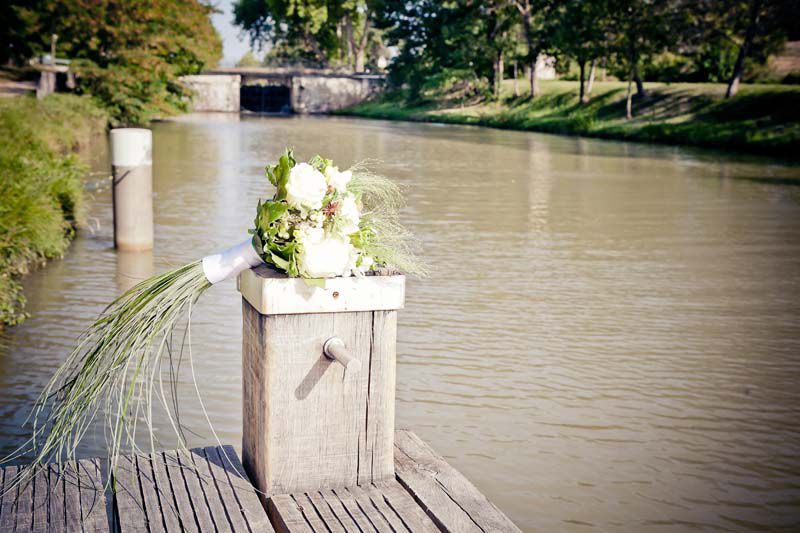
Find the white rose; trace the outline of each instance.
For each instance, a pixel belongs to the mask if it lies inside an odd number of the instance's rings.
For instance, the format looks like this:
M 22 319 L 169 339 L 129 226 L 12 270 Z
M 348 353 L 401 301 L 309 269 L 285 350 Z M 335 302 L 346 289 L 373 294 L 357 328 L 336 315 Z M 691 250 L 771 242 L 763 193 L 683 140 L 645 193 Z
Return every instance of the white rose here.
M 357 269 L 362 273 L 368 272 L 374 264 L 374 260 L 370 256 L 366 255 L 362 255 L 360 264 Z
M 348 276 L 350 272 L 351 259 L 355 251 L 353 246 L 348 240 L 333 236 L 325 236 L 317 238 L 319 234 L 315 233 L 303 241 L 301 250 L 298 256 L 299 268 L 303 275 L 313 278 L 327 278 L 339 276 Z
M 306 222 L 300 224 L 295 231 L 295 240 L 299 243 L 305 243 L 306 241 L 317 242 L 324 238 L 324 230 L 320 227 L 316 227 Z
M 343 234 L 349 235 L 358 231 L 359 230 L 360 212 L 354 197 L 351 194 L 342 199 L 338 208 L 336 216 L 341 223 L 340 228 Z
M 325 176 L 329 185 L 339 192 L 345 192 L 348 184 L 352 177 L 352 172 L 348 170 L 349 171 L 340 172 L 336 166 L 328 166 L 325 170 Z
M 287 195 L 286 199 L 288 204 L 293 207 L 302 211 L 320 209 L 322 205 L 322 201 L 327 191 L 327 184 L 324 176 L 312 166 L 306 163 L 300 163 L 293 167 L 290 171 L 289 177 L 286 186 Z

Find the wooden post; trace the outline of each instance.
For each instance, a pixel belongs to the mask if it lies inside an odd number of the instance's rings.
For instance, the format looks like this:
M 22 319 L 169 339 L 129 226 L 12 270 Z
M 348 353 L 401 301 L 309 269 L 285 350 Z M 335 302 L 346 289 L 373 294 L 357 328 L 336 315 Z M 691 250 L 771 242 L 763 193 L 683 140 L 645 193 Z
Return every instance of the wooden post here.
M 114 246 L 121 250 L 148 250 L 153 248 L 152 164 L 152 134 L 150 130 L 138 128 L 111 129 L 112 172 L 113 176 L 112 196 L 114 216 Z
M 274 495 L 364 484 L 394 478 L 394 429 L 396 316 L 404 301 L 405 277 L 394 274 L 328 279 L 325 288 L 309 286 L 299 278 L 289 278 L 263 266 L 242 273 L 239 278 L 239 289 L 243 296 L 243 464 L 263 499 Z

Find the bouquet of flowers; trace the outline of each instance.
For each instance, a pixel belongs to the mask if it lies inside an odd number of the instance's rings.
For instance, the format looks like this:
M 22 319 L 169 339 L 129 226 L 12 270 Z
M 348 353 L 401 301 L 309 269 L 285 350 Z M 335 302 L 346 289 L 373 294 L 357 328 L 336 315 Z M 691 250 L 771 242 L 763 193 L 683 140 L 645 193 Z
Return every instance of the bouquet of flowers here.
M 397 223 L 397 210 L 402 200 L 399 190 L 393 182 L 359 168 L 341 171 L 328 159 L 316 155 L 309 163 L 297 163 L 291 150 L 287 150 L 276 165 L 267 167 L 267 176 L 277 190 L 272 199 L 258 204 L 253 233 L 253 246 L 263 261 L 293 277 L 298 276 L 309 279 L 363 274 L 378 267 L 391 265 L 406 271 L 419 272 L 421 268 L 409 252 L 408 235 Z
M 6 491 L 31 479 L 45 464 L 73 460 L 77 446 L 96 416 L 105 416 L 110 469 L 115 471 L 121 451 L 140 452 L 136 440 L 137 426 L 145 425 L 154 452 L 153 411 L 154 398 L 161 404 L 182 448 L 186 448 L 179 419 L 174 387 L 164 386 L 162 369 L 179 365 L 188 331 L 181 336 L 177 350 L 172 340 L 176 325 L 190 314 L 195 301 L 213 284 L 265 263 L 291 277 L 301 277 L 312 285 L 324 285 L 325 278 L 366 274 L 381 267 L 390 267 L 414 274 L 424 274 L 424 267 L 415 257 L 413 236 L 398 222 L 398 211 L 404 202 L 398 186 L 388 179 L 370 172 L 364 163 L 341 172 L 331 160 L 316 156 L 306 163 L 296 161 L 292 151 L 287 149 L 276 164 L 266 167 L 267 177 L 276 190 L 271 199 L 258 203 L 252 237 L 228 249 L 141 282 L 110 304 L 88 329 L 45 388 L 32 412 L 33 432 L 28 443 L 0 462 L 5 462 L 29 453 L 33 455 L 32 468 L 24 469 L 15 483 L 5 483 Z M 191 347 L 189 341 L 188 360 L 194 377 Z

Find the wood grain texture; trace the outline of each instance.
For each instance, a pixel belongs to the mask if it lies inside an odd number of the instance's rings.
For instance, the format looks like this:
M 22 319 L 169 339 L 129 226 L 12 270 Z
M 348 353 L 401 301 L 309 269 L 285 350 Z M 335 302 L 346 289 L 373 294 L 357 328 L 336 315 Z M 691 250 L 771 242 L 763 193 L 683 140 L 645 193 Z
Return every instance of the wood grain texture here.
M 364 443 L 359 447 L 358 484 L 368 484 L 372 482 L 392 479 L 394 475 L 394 434 L 396 371 L 396 341 L 397 311 L 375 311 L 372 315 L 369 367 L 368 365 L 367 395 L 362 434 Z
M 331 511 L 338 519 L 345 531 L 370 531 L 369 524 L 363 520 L 359 520 L 360 516 L 354 516 L 346 509 L 337 495 L 331 489 L 319 490 L 319 494 Z
M 379 482 L 375 484 L 375 487 L 382 497 L 387 505 L 400 519 L 408 530 L 415 532 L 426 533 L 439 532 L 439 529 L 426 513 L 398 481 L 394 480 L 387 482 Z
M 229 531 L 232 527 L 226 515 L 224 504 L 221 499 L 208 462 L 202 449 L 192 449 L 190 457 L 195 467 L 199 482 L 203 492 L 209 513 L 218 531 Z
M 122 533 L 141 533 L 148 532 L 147 523 L 147 517 L 138 476 L 137 462 L 134 456 L 120 456 L 114 475 L 115 489 L 114 500 L 115 520 Z
M 175 501 L 176 509 L 182 530 L 188 532 L 200 532 L 195 513 L 186 483 L 184 479 L 180 463 L 178 459 L 178 453 L 174 451 L 163 452 L 164 461 Z
M 394 416 L 396 311 L 388 311 L 264 316 L 243 299 L 244 326 L 243 339 L 243 455 L 245 468 L 258 489 L 268 495 L 299 493 L 393 478 L 393 436 Z M 323 344 L 333 335 L 342 339 L 351 355 L 361 363 L 362 371 L 357 374 L 349 373 L 340 365 L 324 357 Z
M 78 467 L 76 462 L 71 461 L 64 464 L 62 475 L 64 483 L 64 503 L 66 518 L 65 531 L 79 531 L 81 527 L 80 480 Z
M 160 502 L 159 501 L 158 489 L 150 458 L 144 455 L 140 455 L 135 457 L 138 478 L 141 489 L 143 503 L 147 520 L 147 526 L 149 530 L 154 533 L 158 533 L 166 531 Z
M 163 452 L 156 452 L 149 457 L 152 468 L 162 516 L 165 528 L 168 532 L 181 530 L 181 521 L 178 514 L 176 499 L 172 489 L 171 483 L 168 474 Z
M 246 270 L 239 275 L 237 284 L 242 296 L 260 313 L 266 315 L 347 312 L 383 310 L 395 310 L 403 307 L 405 294 L 405 275 L 399 274 L 326 279 L 324 288 L 309 285 L 301 278 L 291 278 L 264 265 L 253 269 Z
M 19 488 L 15 505 L 16 510 L 15 531 L 27 531 L 31 529 L 33 520 L 33 494 L 34 484 L 31 482 L 24 482 Z M 25 470 L 30 467 L 24 467 Z
M 472 484 L 411 431 L 396 431 L 395 448 L 396 474 L 399 481 L 433 519 L 439 528 L 446 531 L 459 532 L 504 531 L 519 532 L 519 528 L 514 524 Z
M 78 464 L 80 505 L 81 511 L 81 520 L 84 533 L 105 531 L 109 530 L 109 520 L 106 503 L 105 490 L 100 460 L 99 458 L 79 460 Z
M 225 463 L 221 457 L 216 447 L 205 447 L 204 452 L 209 463 L 210 469 L 213 476 L 215 485 L 225 508 L 225 512 L 234 531 L 240 531 L 244 532 L 248 531 L 248 527 L 240 505 L 229 482 L 225 469 Z
M 50 488 L 50 493 L 48 509 L 49 522 L 53 524 L 62 524 L 66 527 L 65 490 L 66 480 L 62 475 L 61 468 L 56 464 L 50 464 L 48 467 L 48 480 Z
M 48 517 L 50 488 L 49 487 L 48 470 L 46 467 L 38 471 L 33 481 L 34 489 L 34 496 L 32 514 L 33 512 L 33 519 L 31 525 L 31 531 L 37 533 L 43 533 L 49 531 Z
M 314 531 L 310 523 L 305 517 L 300 506 L 291 495 L 278 495 L 269 499 L 268 504 L 268 514 L 275 529 L 278 533 L 284 533 L 288 532 L 297 533 L 313 533 Z
M 182 476 L 186 485 L 188 499 L 190 500 L 196 521 L 200 532 L 213 531 L 216 529 L 205 494 L 199 474 L 191 455 L 184 452 L 177 452 L 177 456 Z
M 247 476 L 243 466 L 232 446 L 224 445 L 219 451 L 226 464 L 226 471 L 231 487 L 235 494 L 249 527 L 253 531 L 269 532 L 273 531 L 264 508 L 253 485 Z

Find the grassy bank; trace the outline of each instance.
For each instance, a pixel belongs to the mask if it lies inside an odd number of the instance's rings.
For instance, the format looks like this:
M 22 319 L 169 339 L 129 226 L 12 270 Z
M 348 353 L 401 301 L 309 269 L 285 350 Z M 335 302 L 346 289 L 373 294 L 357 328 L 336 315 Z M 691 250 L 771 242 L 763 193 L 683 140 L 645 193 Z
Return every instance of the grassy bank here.
M 589 104 L 578 105 L 578 82 L 554 80 L 541 82 L 541 95 L 531 100 L 523 79 L 519 81 L 520 96 L 514 96 L 513 82 L 505 81 L 499 101 L 466 104 L 461 102 L 440 100 L 412 106 L 407 105 L 401 93 L 392 93 L 346 110 L 342 114 L 385 119 L 482 125 L 501 128 L 639 141 L 694 145 L 742 150 L 757 153 L 800 157 L 800 86 L 772 85 L 744 85 L 734 99 L 723 99 L 725 86 L 721 84 L 647 83 L 648 97 L 634 100 L 632 120 L 625 120 L 625 84 L 620 82 L 596 82 Z
M 17 324 L 24 319 L 24 299 L 18 277 L 48 259 L 62 256 L 75 232 L 83 207 L 83 180 L 87 169 L 75 153 L 99 130 L 104 130 L 108 118 L 90 99 L 71 95 L 54 95 L 39 101 L 32 97 L 0 98 L 0 327 Z

